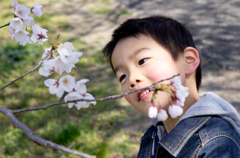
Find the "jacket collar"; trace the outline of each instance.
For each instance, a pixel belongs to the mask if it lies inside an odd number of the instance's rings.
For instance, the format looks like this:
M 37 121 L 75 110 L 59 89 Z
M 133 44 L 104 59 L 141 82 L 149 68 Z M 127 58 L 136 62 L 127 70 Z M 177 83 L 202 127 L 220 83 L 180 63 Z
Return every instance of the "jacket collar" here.
M 164 148 L 172 155 L 176 157 L 186 143 L 192 135 L 204 125 L 211 117 L 212 116 L 200 116 L 198 117 L 194 117 L 183 120 L 176 125 L 163 139 L 159 141 L 159 144 Z

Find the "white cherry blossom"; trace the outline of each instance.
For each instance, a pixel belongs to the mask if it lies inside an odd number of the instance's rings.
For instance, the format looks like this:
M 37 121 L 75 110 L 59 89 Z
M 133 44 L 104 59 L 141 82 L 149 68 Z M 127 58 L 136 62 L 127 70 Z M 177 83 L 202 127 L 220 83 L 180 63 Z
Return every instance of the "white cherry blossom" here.
M 60 56 L 70 56 L 73 50 L 75 49 L 73 45 L 71 44 L 73 43 L 67 42 L 63 43 L 60 43 L 57 50 Z
M 189 94 L 189 88 L 188 87 L 184 87 L 182 86 L 178 89 L 177 90 L 176 94 L 177 98 L 177 104 L 181 106 L 184 106 L 184 103 L 186 98 Z
M 34 24 L 34 20 L 33 17 L 29 16 L 25 19 L 23 19 L 23 22 L 25 26 L 32 26 Z
M 175 118 L 182 115 L 183 111 L 183 110 L 180 106 L 176 105 L 170 105 L 168 109 L 168 111 L 171 117 L 174 118 Z
M 148 114 L 149 118 L 156 118 L 157 116 L 158 111 L 156 106 L 150 106 L 149 111 L 148 109 Z
M 55 67 L 56 73 L 60 74 L 61 75 L 64 71 L 68 73 L 70 73 L 72 68 L 76 66 L 73 64 L 67 64 L 62 61 L 60 57 L 61 56 L 58 56 L 54 58 L 55 62 Z
M 12 40 L 13 38 L 18 42 L 20 42 L 20 45 L 25 46 L 27 42 L 27 38 L 28 32 L 25 30 L 21 29 L 19 30 L 15 30 L 15 32 L 12 36 Z
M 10 27 L 16 29 L 16 30 L 20 30 L 23 26 L 23 23 L 21 19 L 19 18 L 12 18 L 12 19 L 10 23 Z
M 66 101 L 64 102 L 75 100 L 81 99 L 84 97 L 82 95 L 77 92 L 71 92 L 67 94 L 64 99 Z M 71 108 L 74 106 L 72 105 L 76 105 L 77 109 L 79 110 L 81 107 L 82 106 L 78 104 L 82 102 L 78 102 L 76 103 L 68 103 L 68 107 Z
M 16 8 L 16 7 L 18 4 L 18 2 L 16 1 L 14 1 L 11 3 L 11 7 Z
M 47 77 L 53 73 L 54 71 L 55 73 L 55 64 L 53 59 L 51 59 L 43 61 L 42 67 L 39 69 L 39 74 L 43 76 Z
M 179 76 L 174 77 L 171 81 L 171 84 L 177 89 L 181 87 L 182 85 L 181 84 L 181 80 Z
M 27 43 L 31 44 L 35 44 L 34 43 L 29 35 L 27 37 Z
M 75 80 L 73 76 L 67 75 L 62 77 L 59 79 L 59 84 L 62 89 L 64 89 L 64 91 L 68 92 L 72 91 L 75 86 Z
M 12 36 L 15 32 L 15 29 L 11 27 L 9 27 L 9 32 Z
M 30 8 L 26 7 L 25 6 L 21 4 L 17 4 L 15 9 L 14 14 L 18 17 L 22 19 L 26 19 L 30 13 Z
M 95 99 L 91 94 L 87 93 L 86 93 L 83 95 L 82 95 L 77 92 L 70 92 L 70 93 L 66 95 L 64 99 L 65 101 L 65 102 L 74 100 L 83 99 L 91 99 L 89 100 Z M 83 101 L 79 101 L 76 103 L 68 103 L 68 107 L 71 108 L 72 108 L 74 104 L 76 106 L 78 110 L 81 108 L 88 108 L 90 104 L 91 104 L 95 105 L 96 103 L 96 101 L 89 101 L 91 102 Z
M 167 112 L 163 109 L 161 109 L 159 113 L 157 115 L 157 119 L 160 121 L 165 121 L 168 117 L 168 116 Z
M 85 94 L 87 90 L 85 83 L 89 81 L 88 79 L 82 79 L 76 82 L 75 90 L 81 94 Z
M 171 81 L 171 83 L 176 89 L 176 98 L 177 96 L 176 104 L 182 106 L 184 106 L 185 99 L 189 94 L 189 88 L 187 87 L 182 86 L 181 84 L 181 80 L 179 76 L 174 77 Z
M 39 17 L 40 16 L 43 14 L 41 10 L 42 6 L 43 5 L 38 4 L 34 6 L 32 10 L 32 13 L 37 16 Z
M 42 56 L 42 58 L 43 60 L 46 56 L 51 50 L 51 48 L 45 48 L 45 50 Z M 50 53 L 47 58 L 48 59 L 50 59 L 50 55 L 51 57 Z M 54 53 L 53 56 L 54 57 L 55 57 Z
M 61 60 L 65 63 L 74 64 L 75 64 L 79 61 L 79 57 L 83 56 L 82 55 L 82 52 L 73 51 L 75 52 L 71 52 L 69 56 L 62 56 L 60 55 Z
M 38 25 L 34 24 L 33 26 L 32 24 L 32 29 L 33 33 L 31 38 L 35 43 L 38 42 L 38 44 L 40 47 L 43 43 L 44 42 L 48 40 L 47 31 L 47 30 L 42 28 Z
M 96 101 L 91 101 L 89 102 L 85 101 L 86 102 L 83 101 L 82 103 L 80 102 L 77 108 L 78 108 L 78 111 L 81 107 L 86 108 L 88 108 L 90 104 L 91 104 L 95 105 L 96 103 Z M 92 100 L 95 99 L 90 93 L 85 93 L 84 95 L 83 93 L 83 98 L 86 99 Z
M 64 92 L 64 90 L 59 87 L 59 82 L 57 80 L 53 79 L 48 79 L 44 81 L 44 83 L 48 88 L 49 86 L 49 93 L 52 94 L 56 94 L 59 98 L 62 97 L 62 96 Z

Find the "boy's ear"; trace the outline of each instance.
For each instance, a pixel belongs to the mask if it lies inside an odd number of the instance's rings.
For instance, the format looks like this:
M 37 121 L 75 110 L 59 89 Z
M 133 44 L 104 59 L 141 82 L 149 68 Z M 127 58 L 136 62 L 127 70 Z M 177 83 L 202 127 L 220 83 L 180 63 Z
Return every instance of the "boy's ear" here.
M 199 53 L 198 52 L 195 48 L 191 47 L 188 47 L 184 49 L 184 58 L 185 70 L 185 74 L 191 74 L 196 70 L 200 63 Z

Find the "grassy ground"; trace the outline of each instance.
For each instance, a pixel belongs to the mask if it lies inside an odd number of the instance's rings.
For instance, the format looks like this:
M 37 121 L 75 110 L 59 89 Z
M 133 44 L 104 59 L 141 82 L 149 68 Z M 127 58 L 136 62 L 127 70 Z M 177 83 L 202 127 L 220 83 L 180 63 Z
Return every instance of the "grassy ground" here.
M 70 146 L 74 141 L 75 143 L 72 149 L 95 155 L 99 158 L 112 157 L 134 157 L 138 149 L 140 137 L 147 125 L 142 127 L 135 127 L 136 123 L 146 117 L 137 112 L 120 99 L 96 103 L 98 104 L 87 109 L 76 110 L 76 108 L 68 109 L 66 105 L 60 105 L 41 111 L 27 112 L 15 115 L 28 126 L 39 136 L 65 146 Z M 91 80 L 87 85 L 89 92 L 98 98 L 121 93 L 117 81 L 100 52 L 103 45 L 109 39 L 111 30 L 122 20 L 131 15 L 127 9 L 118 7 L 111 0 L 73 0 L 69 1 L 63 0 L 58 1 L 48 0 L 17 1 L 30 8 L 36 4 L 42 4 L 44 14 L 40 17 L 35 17 L 35 23 L 48 30 L 49 41 L 53 40 L 57 34 L 61 34 L 61 42 L 71 41 L 77 50 L 85 53 L 77 65 L 77 70 L 75 73 L 75 79 L 87 78 Z M 0 30 L 0 87 L 31 69 L 40 61 L 44 48 L 51 47 L 47 41 L 42 47 L 27 44 L 24 48 L 12 40 L 8 31 L 8 26 Z M 43 106 L 58 100 L 56 96 L 49 94 L 48 89 L 43 83 L 45 77 L 40 76 L 37 71 L 32 73 L 5 89 L 0 91 L 0 105 L 12 109 L 19 109 L 27 107 Z M 22 131 L 12 125 L 11 123 L 4 115 L 0 114 L 0 158 L 13 158 L 34 157 L 38 158 L 53 157 L 63 158 L 68 157 L 76 157 L 62 152 L 51 149 L 38 146 L 29 140 Z M 1 12 L 0 16 L 1 22 L 0 26 L 8 23 L 13 16 L 13 9 L 10 7 L 11 1 L 7 0 L 2 0 L 0 3 Z M 137 131 L 132 131 L 129 127 L 133 127 Z

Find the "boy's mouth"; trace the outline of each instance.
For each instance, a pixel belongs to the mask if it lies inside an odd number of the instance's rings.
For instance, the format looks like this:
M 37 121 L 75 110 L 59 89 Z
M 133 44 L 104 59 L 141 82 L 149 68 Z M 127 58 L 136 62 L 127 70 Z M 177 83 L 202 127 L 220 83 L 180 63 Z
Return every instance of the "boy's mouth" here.
M 154 90 L 151 89 L 147 89 L 137 92 L 137 97 L 139 102 L 142 98 L 143 96 L 144 95 Z

